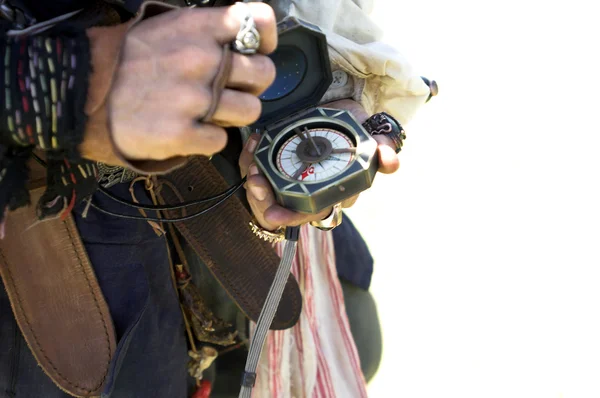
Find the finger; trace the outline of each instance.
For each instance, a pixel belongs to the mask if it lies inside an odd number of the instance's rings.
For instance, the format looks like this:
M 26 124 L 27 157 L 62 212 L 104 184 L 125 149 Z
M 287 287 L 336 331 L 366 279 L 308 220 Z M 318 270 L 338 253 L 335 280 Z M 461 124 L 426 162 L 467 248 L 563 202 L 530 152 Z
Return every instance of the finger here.
M 274 230 L 282 226 L 296 226 L 323 219 L 327 217 L 331 214 L 332 209 L 327 209 L 317 214 L 300 213 L 282 207 L 277 203 L 271 187 L 266 178 L 259 174 L 256 165 L 251 165 L 249 169 L 249 176 L 246 185 L 248 194 L 247 198 L 253 213 L 262 227 L 268 230 Z
M 277 31 L 275 14 L 272 8 L 266 4 L 260 3 L 238 3 L 230 7 L 222 8 L 203 9 L 198 11 L 206 11 L 210 13 L 207 26 L 217 40 L 222 44 L 227 44 L 234 40 L 240 29 L 241 25 L 249 10 L 253 17 L 258 31 L 260 35 L 260 45 L 259 52 L 263 54 L 268 54 L 274 51 L 277 46 Z
M 361 104 L 353 100 L 347 99 L 332 102 L 322 105 L 322 107 L 331 108 L 349 111 L 361 125 L 369 118 L 369 116 Z
M 227 143 L 227 133 L 223 128 L 210 124 L 198 124 L 194 123 L 187 129 L 177 135 L 176 139 L 170 140 L 172 153 L 179 154 L 184 156 L 195 155 L 202 155 L 211 156 L 222 151 L 225 147 Z
M 255 164 L 249 167 L 249 176 L 246 185 L 248 202 L 253 213 L 262 227 L 268 230 L 275 230 L 284 224 L 273 223 L 265 220 L 264 215 L 267 210 L 268 209 L 276 204 L 276 200 L 272 190 L 265 177 L 259 174 Z
M 395 151 L 395 146 L 393 142 L 390 138 L 380 134 L 372 136 L 378 143 L 379 167 L 378 171 L 384 174 L 391 174 L 395 172 L 399 169 L 400 165 L 399 158 Z
M 223 127 L 240 127 L 250 125 L 256 121 L 260 116 L 262 108 L 261 102 L 257 97 L 250 94 L 228 89 L 225 89 L 222 94 L 218 105 L 214 115 L 210 122 Z
M 277 203 L 272 189 L 265 177 L 257 173 L 256 165 L 251 165 L 249 171 L 249 176 L 246 184 L 248 193 L 247 197 L 253 213 L 262 227 L 268 230 L 274 230 L 282 226 L 295 226 L 305 224 L 311 221 L 324 219 L 331 213 L 331 209 L 322 212 L 316 215 L 296 212 L 282 207 Z
M 306 224 L 312 221 L 316 221 L 323 220 L 331 214 L 332 209 L 327 209 L 315 214 L 300 213 L 287 209 L 276 204 L 276 205 L 269 207 L 264 213 L 265 222 L 276 225 L 295 226 Z
M 352 197 L 343 201 L 342 204 L 342 208 L 349 208 L 353 206 L 355 204 L 359 197 L 359 195 L 356 195 Z
M 246 176 L 248 169 L 252 163 L 254 158 L 254 152 L 259 141 L 260 135 L 256 134 L 252 134 L 248 139 L 240 155 L 239 164 L 240 170 L 242 177 Z
M 233 62 L 231 74 L 227 83 L 227 87 L 244 91 L 257 96 L 261 94 L 274 82 L 276 71 L 273 61 L 266 56 L 261 55 L 257 55 L 249 57 L 241 54 L 236 53 L 233 57 Z

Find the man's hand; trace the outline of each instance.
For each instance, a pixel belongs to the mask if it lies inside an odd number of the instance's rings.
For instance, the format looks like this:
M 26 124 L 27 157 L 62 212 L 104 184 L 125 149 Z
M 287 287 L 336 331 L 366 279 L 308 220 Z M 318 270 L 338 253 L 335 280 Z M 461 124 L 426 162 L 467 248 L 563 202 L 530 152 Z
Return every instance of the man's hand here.
M 259 171 L 257 167 L 253 162 L 253 156 L 260 137 L 255 134 L 250 137 L 241 154 L 239 164 L 242 175 L 249 174 L 246 185 L 247 199 L 257 220 L 262 227 L 268 230 L 274 230 L 281 226 L 294 226 L 324 219 L 331 213 L 332 209 L 328 209 L 318 214 L 309 214 L 296 212 L 282 207 L 277 203 L 272 189 L 267 179 Z M 398 170 L 400 165 L 391 139 L 382 135 L 374 136 L 378 143 L 379 172 L 390 174 Z M 323 105 L 324 108 L 342 109 L 351 112 L 361 125 L 369 117 L 360 104 L 352 100 L 342 100 Z M 359 199 L 357 195 L 341 203 L 344 208 L 350 207 Z
M 277 43 L 277 30 L 273 10 L 265 4 L 255 3 L 222 8 L 173 10 L 140 22 L 127 33 L 111 90 L 108 97 L 108 116 L 114 145 L 127 160 L 162 160 L 177 156 L 198 155 L 213 155 L 226 147 L 227 135 L 223 127 L 248 125 L 257 120 L 261 112 L 261 105 L 257 96 L 269 87 L 275 76 L 275 68 L 271 60 L 265 55 L 275 50 Z M 231 73 L 211 123 L 199 123 L 200 119 L 207 113 L 213 101 L 212 86 L 223 58 L 223 46 L 228 45 L 236 36 L 248 8 L 252 14 L 261 37 L 259 54 L 248 56 L 234 53 Z M 91 145 L 87 145 L 84 138 L 83 151 L 86 157 L 96 160 L 104 156 Z M 86 137 L 88 142 L 99 141 L 98 137 Z

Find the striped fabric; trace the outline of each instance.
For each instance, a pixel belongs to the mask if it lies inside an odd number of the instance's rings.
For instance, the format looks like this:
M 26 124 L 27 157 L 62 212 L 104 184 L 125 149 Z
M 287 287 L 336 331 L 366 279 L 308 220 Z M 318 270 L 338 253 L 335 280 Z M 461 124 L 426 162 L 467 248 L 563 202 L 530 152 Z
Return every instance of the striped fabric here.
M 292 270 L 298 281 L 304 297 L 304 307 L 299 321 L 294 328 L 283 331 L 270 331 L 257 369 L 257 382 L 253 392 L 253 398 L 358 398 L 367 397 L 366 386 L 360 367 L 359 358 L 351 333 L 346 313 L 343 295 L 336 269 L 333 240 L 330 232 L 323 232 L 309 226 L 302 226 L 297 253 L 293 263 Z M 283 249 L 283 244 L 278 244 L 275 248 L 281 257 Z

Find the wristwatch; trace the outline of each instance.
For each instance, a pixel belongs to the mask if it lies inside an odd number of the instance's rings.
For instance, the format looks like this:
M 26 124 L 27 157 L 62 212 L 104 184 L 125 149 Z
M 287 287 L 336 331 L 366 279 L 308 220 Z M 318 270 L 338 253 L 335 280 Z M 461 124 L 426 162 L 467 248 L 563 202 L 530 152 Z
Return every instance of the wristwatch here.
M 337 202 L 333 207 L 331 214 L 326 218 L 322 220 L 318 221 L 311 221 L 310 225 L 324 231 L 328 231 L 332 230 L 336 227 L 342 223 L 342 204 Z

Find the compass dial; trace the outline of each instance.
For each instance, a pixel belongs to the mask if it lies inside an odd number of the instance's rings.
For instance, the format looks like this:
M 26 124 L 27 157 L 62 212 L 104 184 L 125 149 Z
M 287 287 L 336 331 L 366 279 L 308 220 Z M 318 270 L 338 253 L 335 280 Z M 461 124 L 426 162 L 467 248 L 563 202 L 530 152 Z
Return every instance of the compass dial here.
M 276 156 L 276 161 L 279 171 L 291 179 L 306 182 L 319 182 L 330 178 L 342 172 L 351 164 L 354 157 L 355 149 L 351 140 L 348 136 L 337 130 L 325 128 L 317 128 L 301 130 L 298 128 L 294 130 L 296 134 L 287 140 L 280 148 Z

